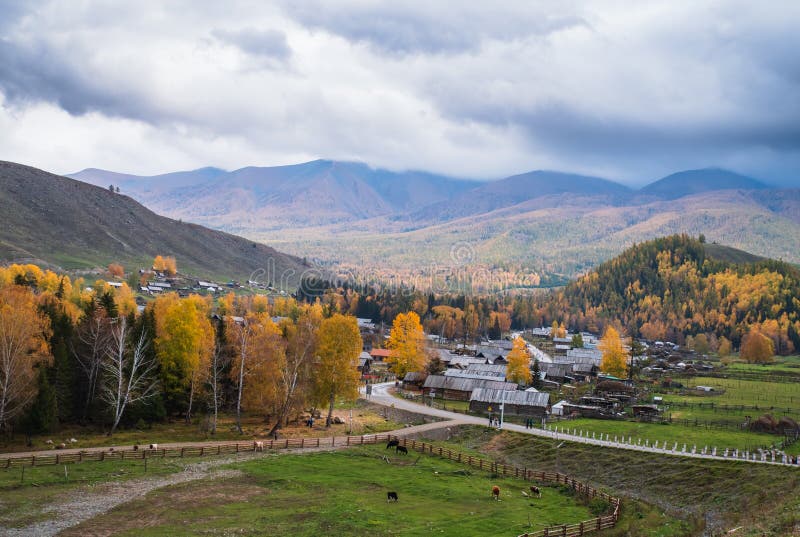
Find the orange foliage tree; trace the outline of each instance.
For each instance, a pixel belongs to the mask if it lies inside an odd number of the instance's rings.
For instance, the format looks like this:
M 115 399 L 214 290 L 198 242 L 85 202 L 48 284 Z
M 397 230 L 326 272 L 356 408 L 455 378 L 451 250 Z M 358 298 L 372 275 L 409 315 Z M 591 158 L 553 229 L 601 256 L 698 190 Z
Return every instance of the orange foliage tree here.
M 51 358 L 46 341 L 49 330 L 49 320 L 39 312 L 35 296 L 30 288 L 14 285 L 0 288 L 0 430 L 5 430 L 10 421 L 21 414 L 36 395 L 35 367 L 44 362 L 48 362 Z

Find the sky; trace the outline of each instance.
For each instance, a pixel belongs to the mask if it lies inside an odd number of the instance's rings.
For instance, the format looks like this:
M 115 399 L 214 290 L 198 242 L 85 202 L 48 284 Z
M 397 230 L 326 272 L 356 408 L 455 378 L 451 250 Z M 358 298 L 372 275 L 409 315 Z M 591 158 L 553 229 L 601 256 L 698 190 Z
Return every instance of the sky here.
M 639 2 L 611 1 L 405 1 L 338 0 L 214 1 L 184 0 L 135 2 L 0 0 L 0 159 L 24 163 L 62 174 L 92 167 L 145 175 L 210 166 L 228 169 L 298 163 L 319 158 L 359 161 L 394 170 L 412 169 L 468 178 L 497 178 L 540 168 L 601 176 L 637 186 L 679 170 L 718 165 L 777 185 L 800 186 L 800 2 L 775 0 L 769 2 L 678 0 Z

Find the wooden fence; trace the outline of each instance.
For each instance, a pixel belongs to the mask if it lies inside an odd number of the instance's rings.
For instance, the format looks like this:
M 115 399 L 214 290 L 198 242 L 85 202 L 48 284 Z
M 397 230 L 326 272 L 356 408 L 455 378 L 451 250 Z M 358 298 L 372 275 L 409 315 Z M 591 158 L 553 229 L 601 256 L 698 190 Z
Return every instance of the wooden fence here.
M 581 536 L 591 532 L 614 527 L 619 517 L 620 499 L 598 490 L 585 483 L 560 473 L 535 471 L 525 468 L 503 464 L 458 452 L 432 444 L 414 440 L 400 439 L 400 444 L 415 451 L 439 456 L 468 466 L 499 475 L 532 481 L 564 485 L 589 499 L 600 498 L 608 502 L 613 508 L 611 513 L 577 523 L 572 524 L 551 526 L 537 531 L 523 534 L 518 537 L 572 537 Z
M 260 443 L 263 450 L 300 449 L 374 444 L 388 441 L 390 435 L 385 434 L 356 436 L 305 438 L 289 438 L 278 440 L 270 440 L 173 447 L 160 447 L 154 450 L 143 446 L 139 449 L 127 448 L 114 448 L 114 450 L 103 450 L 83 451 L 75 453 L 55 453 L 51 455 L 10 456 L 0 459 L 0 468 L 6 468 L 68 464 L 81 462 L 115 460 L 138 460 L 159 458 L 190 457 L 251 452 L 258 450 L 256 446 Z
M 383 443 L 393 439 L 398 440 L 400 445 L 417 452 L 442 457 L 481 470 L 508 477 L 567 486 L 588 499 L 601 498 L 609 503 L 613 509 L 611 513 L 573 524 L 551 526 L 535 532 L 526 533 L 518 537 L 574 537 L 615 526 L 619 516 L 620 500 L 562 473 L 537 471 L 504 464 L 459 452 L 429 443 L 401 438 L 388 434 L 337 437 L 298 438 L 215 444 L 151 449 L 145 448 L 135 450 L 131 448 L 108 450 L 86 451 L 74 453 L 57 453 L 50 455 L 12 456 L 0 459 L 0 468 L 7 468 L 55 465 L 108 460 L 139 460 L 174 457 L 191 457 L 253 452 L 259 450 L 306 449 L 345 446 L 353 446 Z

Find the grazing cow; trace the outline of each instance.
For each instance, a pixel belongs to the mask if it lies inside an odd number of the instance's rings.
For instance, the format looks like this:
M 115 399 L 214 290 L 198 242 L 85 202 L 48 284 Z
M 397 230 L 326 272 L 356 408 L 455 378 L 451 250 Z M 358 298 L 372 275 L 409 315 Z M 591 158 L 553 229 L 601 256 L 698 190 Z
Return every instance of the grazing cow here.
M 387 503 L 392 501 L 397 502 L 398 500 L 398 496 L 397 492 L 392 491 L 387 493 Z
M 64 449 L 66 448 L 66 444 L 65 443 L 61 443 L 57 445 L 56 444 L 55 449 Z
M 399 446 L 399 440 L 397 439 L 390 439 L 387 444 L 386 449 L 388 449 L 392 447 L 396 447 Z
M 541 498 L 541 493 L 540 489 L 536 486 L 530 486 L 530 489 L 531 495 L 534 495 L 540 498 Z
M 406 447 L 404 446 L 397 445 L 396 448 L 396 453 L 408 454 L 408 451 Z
M 264 444 L 263 441 L 255 441 L 254 444 L 254 451 L 263 452 L 264 448 Z
M 149 449 L 153 450 L 157 450 L 158 448 L 158 444 L 156 443 L 154 443 L 149 445 Z
M 500 500 L 500 490 L 499 486 L 493 486 L 492 489 L 492 498 L 498 501 Z

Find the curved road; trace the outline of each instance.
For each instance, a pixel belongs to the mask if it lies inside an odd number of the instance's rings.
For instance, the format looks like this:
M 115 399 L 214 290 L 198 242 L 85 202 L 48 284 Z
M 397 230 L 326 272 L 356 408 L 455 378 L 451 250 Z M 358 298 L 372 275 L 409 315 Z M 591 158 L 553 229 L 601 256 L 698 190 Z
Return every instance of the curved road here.
M 739 457 L 729 456 L 694 453 L 687 451 L 658 448 L 642 444 L 635 443 L 631 444 L 578 435 L 568 434 L 542 429 L 528 429 L 521 425 L 509 423 L 503 423 L 502 429 L 556 440 L 572 442 L 672 456 L 677 456 L 698 459 L 723 460 L 796 467 L 800 469 L 800 465 L 785 464 L 777 459 L 773 463 L 769 457 L 765 460 L 751 458 L 756 454 L 751 454 L 749 459 L 744 458 L 744 453 L 739 453 Z M 429 424 L 428 429 L 438 428 L 432 426 L 445 427 L 471 424 L 489 426 L 486 418 L 462 414 L 434 408 L 397 397 L 389 393 L 395 383 L 372 384 L 372 393 L 367 400 L 371 402 L 412 412 L 442 418 L 446 421 Z M 418 432 L 410 430 L 399 430 L 398 435 L 408 432 Z

